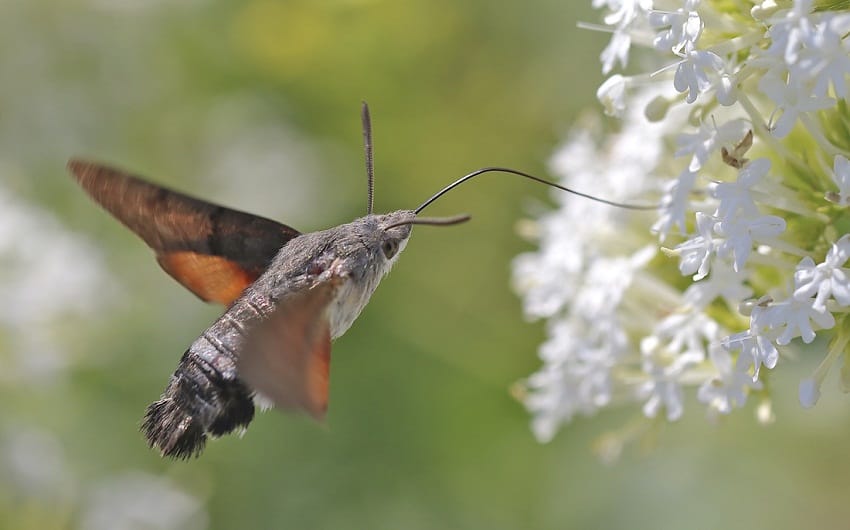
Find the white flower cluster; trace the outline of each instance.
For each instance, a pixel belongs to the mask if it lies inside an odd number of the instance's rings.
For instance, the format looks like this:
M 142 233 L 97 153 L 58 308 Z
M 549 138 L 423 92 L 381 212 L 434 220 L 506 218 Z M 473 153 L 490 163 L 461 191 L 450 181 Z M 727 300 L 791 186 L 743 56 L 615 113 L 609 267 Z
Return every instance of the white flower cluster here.
M 540 250 L 516 258 L 514 280 L 528 317 L 547 319 L 548 338 L 539 351 L 544 366 L 526 380 L 520 396 L 533 416 L 533 431 L 544 442 L 572 417 L 618 403 L 639 403 L 646 417 L 680 418 L 685 388 L 691 386 L 711 414 L 725 414 L 745 404 L 749 395 L 759 395 L 758 417 L 764 422 L 773 418 L 764 381 L 790 343 L 798 338 L 807 345 L 824 329 L 831 341 L 824 358 L 814 375 L 800 384 L 799 397 L 804 407 L 815 404 L 823 378 L 850 341 L 850 321 L 845 316 L 850 306 L 850 205 L 850 113 L 846 101 L 850 68 L 850 13 L 846 3 L 815 5 L 812 0 L 762 0 L 743 12 L 741 3 L 705 0 L 593 0 L 594 7 L 605 9 L 604 28 L 614 34 L 601 56 L 603 73 L 627 62 L 632 43 L 654 51 L 659 69 L 648 74 L 610 76 L 596 92 L 607 114 L 622 118 L 618 132 L 601 137 L 578 131 L 553 159 L 552 168 L 569 186 L 607 199 L 635 203 L 661 196 L 661 208 L 652 213 L 618 210 L 576 197 L 556 196 L 560 207 L 533 223 Z M 842 384 L 850 390 L 850 370 L 842 370 Z

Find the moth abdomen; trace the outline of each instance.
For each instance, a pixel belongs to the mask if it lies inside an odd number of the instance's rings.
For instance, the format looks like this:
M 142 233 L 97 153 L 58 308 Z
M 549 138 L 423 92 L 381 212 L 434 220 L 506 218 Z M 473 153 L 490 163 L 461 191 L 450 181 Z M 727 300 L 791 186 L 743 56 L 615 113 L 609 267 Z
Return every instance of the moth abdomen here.
M 221 353 L 212 346 L 206 336 L 212 331 L 207 331 L 186 351 L 161 397 L 147 408 L 142 425 L 142 429 L 150 446 L 159 448 L 164 456 L 179 458 L 188 458 L 199 455 L 203 449 L 208 435 L 219 436 L 248 426 L 254 415 L 254 406 L 250 390 L 235 375 L 235 369 L 225 369 L 233 366 L 235 358 L 223 359 Z

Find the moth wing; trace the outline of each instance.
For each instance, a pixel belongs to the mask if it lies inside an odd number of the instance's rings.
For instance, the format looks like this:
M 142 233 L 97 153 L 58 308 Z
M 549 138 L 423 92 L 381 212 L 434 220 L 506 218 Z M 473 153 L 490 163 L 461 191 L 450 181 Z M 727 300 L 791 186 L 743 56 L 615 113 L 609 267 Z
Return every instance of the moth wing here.
M 272 259 L 284 244 L 300 234 L 295 229 L 268 219 L 210 203 L 146 181 L 122 171 L 93 162 L 71 159 L 67 166 L 78 182 L 94 200 L 140 237 L 156 252 L 157 260 L 166 272 L 203 300 L 228 305 L 265 270 Z
M 322 420 L 327 409 L 331 344 L 331 338 L 327 310 L 334 297 L 338 282 L 333 280 L 317 284 L 313 288 L 288 296 L 280 301 L 270 316 L 250 332 L 237 363 L 238 376 L 261 396 L 269 399 L 279 408 L 305 411 L 317 420 Z

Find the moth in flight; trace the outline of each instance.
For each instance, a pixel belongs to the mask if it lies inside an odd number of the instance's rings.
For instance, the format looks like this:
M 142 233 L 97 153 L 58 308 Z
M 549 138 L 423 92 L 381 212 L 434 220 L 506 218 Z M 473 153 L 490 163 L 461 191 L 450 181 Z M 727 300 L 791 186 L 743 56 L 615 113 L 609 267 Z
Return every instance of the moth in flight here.
M 419 215 L 422 210 L 451 189 L 479 175 L 491 172 L 511 173 L 573 193 L 578 192 L 514 169 L 490 167 L 477 170 L 446 186 L 414 210 L 400 210 L 384 214 L 373 214 L 373 174 L 371 128 L 368 108 L 364 102 L 362 112 L 368 182 L 368 214 L 349 223 L 318 232 L 304 233 L 272 220 L 213 204 L 146 181 L 117 169 L 89 161 L 73 159 L 67 164 L 70 172 L 93 199 L 137 235 L 154 251 L 158 262 L 167 273 L 202 300 L 227 305 L 227 310 L 186 349 L 160 398 L 147 407 L 141 427 L 149 445 L 168 457 L 185 458 L 200 455 L 209 436 L 218 436 L 246 428 L 254 416 L 256 402 L 304 412 L 320 420 L 327 410 L 331 341 L 344 333 L 359 315 L 384 275 L 388 272 L 409 240 L 413 225 L 453 225 L 470 219 L 466 215 L 430 219 Z

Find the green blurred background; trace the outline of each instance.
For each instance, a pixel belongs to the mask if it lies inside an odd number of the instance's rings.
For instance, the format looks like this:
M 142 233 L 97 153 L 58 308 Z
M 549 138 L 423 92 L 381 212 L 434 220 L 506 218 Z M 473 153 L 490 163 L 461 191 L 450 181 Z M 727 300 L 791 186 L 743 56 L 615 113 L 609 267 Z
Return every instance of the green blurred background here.
M 326 426 L 273 411 L 258 416 L 245 436 L 215 440 L 198 461 L 172 462 L 147 449 L 137 428 L 142 412 L 164 387 L 185 347 L 219 314 L 220 308 L 204 305 L 161 272 L 146 246 L 90 202 L 68 177 L 63 166 L 71 155 L 106 161 L 214 201 L 274 218 L 307 232 L 362 216 L 366 201 L 359 117 L 361 99 L 372 106 L 375 135 L 377 211 L 413 207 L 452 179 L 484 165 L 506 165 L 540 173 L 580 111 L 597 112 L 594 91 L 602 79 L 597 57 L 608 37 L 575 28 L 578 20 L 597 21 L 587 2 L 540 0 L 513 3 L 355 0 L 321 1 L 3 0 L 0 7 L 0 357 L 0 528 L 488 528 L 760 528 L 848 528 L 850 405 L 830 381 L 820 405 L 802 412 L 796 402 L 796 381 L 813 366 L 785 363 L 772 379 L 778 423 L 760 428 L 749 407 L 714 426 L 691 396 L 685 421 L 658 429 L 609 467 L 592 456 L 596 437 L 631 420 L 636 410 L 614 412 L 572 423 L 549 445 L 539 445 L 528 430 L 528 415 L 509 395 L 510 384 L 535 370 L 543 326 L 525 321 L 510 287 L 510 259 L 531 247 L 516 235 L 516 222 L 546 202 L 547 191 L 496 174 L 455 192 L 430 209 L 430 215 L 470 212 L 475 221 L 455 228 L 418 228 L 399 263 L 351 330 L 334 344 L 330 409 Z

